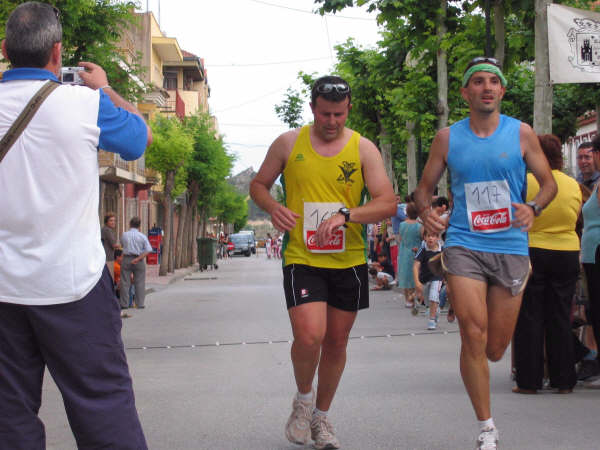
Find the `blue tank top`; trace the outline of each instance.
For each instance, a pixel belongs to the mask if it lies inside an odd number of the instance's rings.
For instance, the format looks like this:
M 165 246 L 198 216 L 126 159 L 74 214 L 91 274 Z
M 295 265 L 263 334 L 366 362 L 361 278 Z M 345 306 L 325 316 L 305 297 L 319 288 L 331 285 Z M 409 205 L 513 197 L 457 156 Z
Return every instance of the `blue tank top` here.
M 511 226 L 514 212 L 511 202 L 524 203 L 526 196 L 526 166 L 521 154 L 520 137 L 520 121 L 501 114 L 498 127 L 490 137 L 482 138 L 475 135 L 470 128 L 469 117 L 450 126 L 449 144 L 447 161 L 450 174 L 453 205 L 445 246 L 461 246 L 472 250 L 497 253 L 528 255 L 528 234 Z

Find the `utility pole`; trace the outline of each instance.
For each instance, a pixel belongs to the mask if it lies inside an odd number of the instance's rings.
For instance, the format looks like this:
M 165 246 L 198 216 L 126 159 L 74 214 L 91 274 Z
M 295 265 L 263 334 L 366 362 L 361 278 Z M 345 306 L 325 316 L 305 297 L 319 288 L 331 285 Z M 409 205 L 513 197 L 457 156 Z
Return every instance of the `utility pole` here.
M 534 131 L 538 134 L 547 134 L 552 133 L 553 87 L 550 83 L 549 64 L 548 35 L 548 27 L 547 6 L 553 2 L 550 0 L 535 0 L 535 80 L 534 103 L 534 116 L 533 125 Z

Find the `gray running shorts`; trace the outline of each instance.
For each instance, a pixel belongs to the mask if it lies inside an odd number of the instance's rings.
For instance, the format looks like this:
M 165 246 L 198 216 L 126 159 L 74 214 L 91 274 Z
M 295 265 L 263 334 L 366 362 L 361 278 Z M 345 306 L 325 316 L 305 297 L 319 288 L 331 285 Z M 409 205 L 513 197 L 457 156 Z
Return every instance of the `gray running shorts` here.
M 443 250 L 441 261 L 444 272 L 454 275 L 461 276 L 486 282 L 492 285 L 500 285 L 510 290 L 512 296 L 517 296 L 525 288 L 531 269 L 529 256 L 486 252 L 477 251 L 454 245 Z

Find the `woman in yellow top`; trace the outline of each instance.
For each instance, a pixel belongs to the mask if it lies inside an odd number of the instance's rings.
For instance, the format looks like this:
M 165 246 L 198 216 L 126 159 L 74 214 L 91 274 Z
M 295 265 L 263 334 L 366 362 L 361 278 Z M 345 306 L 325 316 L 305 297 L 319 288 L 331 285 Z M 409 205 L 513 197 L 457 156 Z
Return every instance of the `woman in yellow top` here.
M 544 369 L 544 341 L 546 348 L 550 385 L 561 393 L 570 393 L 576 382 L 575 366 L 570 316 L 572 301 L 579 272 L 579 241 L 575 228 L 582 201 L 581 192 L 577 181 L 561 172 L 563 161 L 560 141 L 556 136 L 548 134 L 539 136 L 541 146 L 552 169 L 552 174 L 558 187 L 558 194 L 536 219 L 529 233 L 529 251 L 532 268 L 532 274 L 525 291 L 514 337 L 514 348 L 517 386 L 512 391 L 518 393 L 535 394 L 537 390 L 542 388 Z M 533 175 L 528 175 L 527 201 L 532 200 L 540 189 Z

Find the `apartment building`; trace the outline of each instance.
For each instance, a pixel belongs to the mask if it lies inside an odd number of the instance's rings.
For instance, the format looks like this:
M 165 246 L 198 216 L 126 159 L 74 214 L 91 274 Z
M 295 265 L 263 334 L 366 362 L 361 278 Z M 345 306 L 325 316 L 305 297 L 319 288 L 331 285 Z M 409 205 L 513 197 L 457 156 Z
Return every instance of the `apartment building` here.
M 123 32 L 119 47 L 122 66 L 126 71 L 137 63 L 143 68 L 143 72 L 136 81 L 144 84 L 147 90 L 137 107 L 147 120 L 151 120 L 158 114 L 183 118 L 199 111 L 208 112 L 208 100 L 210 91 L 202 58 L 181 49 L 176 38 L 165 36 L 152 12 L 136 13 L 137 23 Z M 126 229 L 130 218 L 137 215 L 142 219 L 141 231 L 145 233 L 154 226 L 163 223 L 164 214 L 161 204 L 162 191 L 159 174 L 146 167 L 144 157 L 132 162 L 123 161 L 117 154 L 99 151 L 101 201 L 100 216 L 104 215 L 108 210 L 117 213 L 119 233 Z

